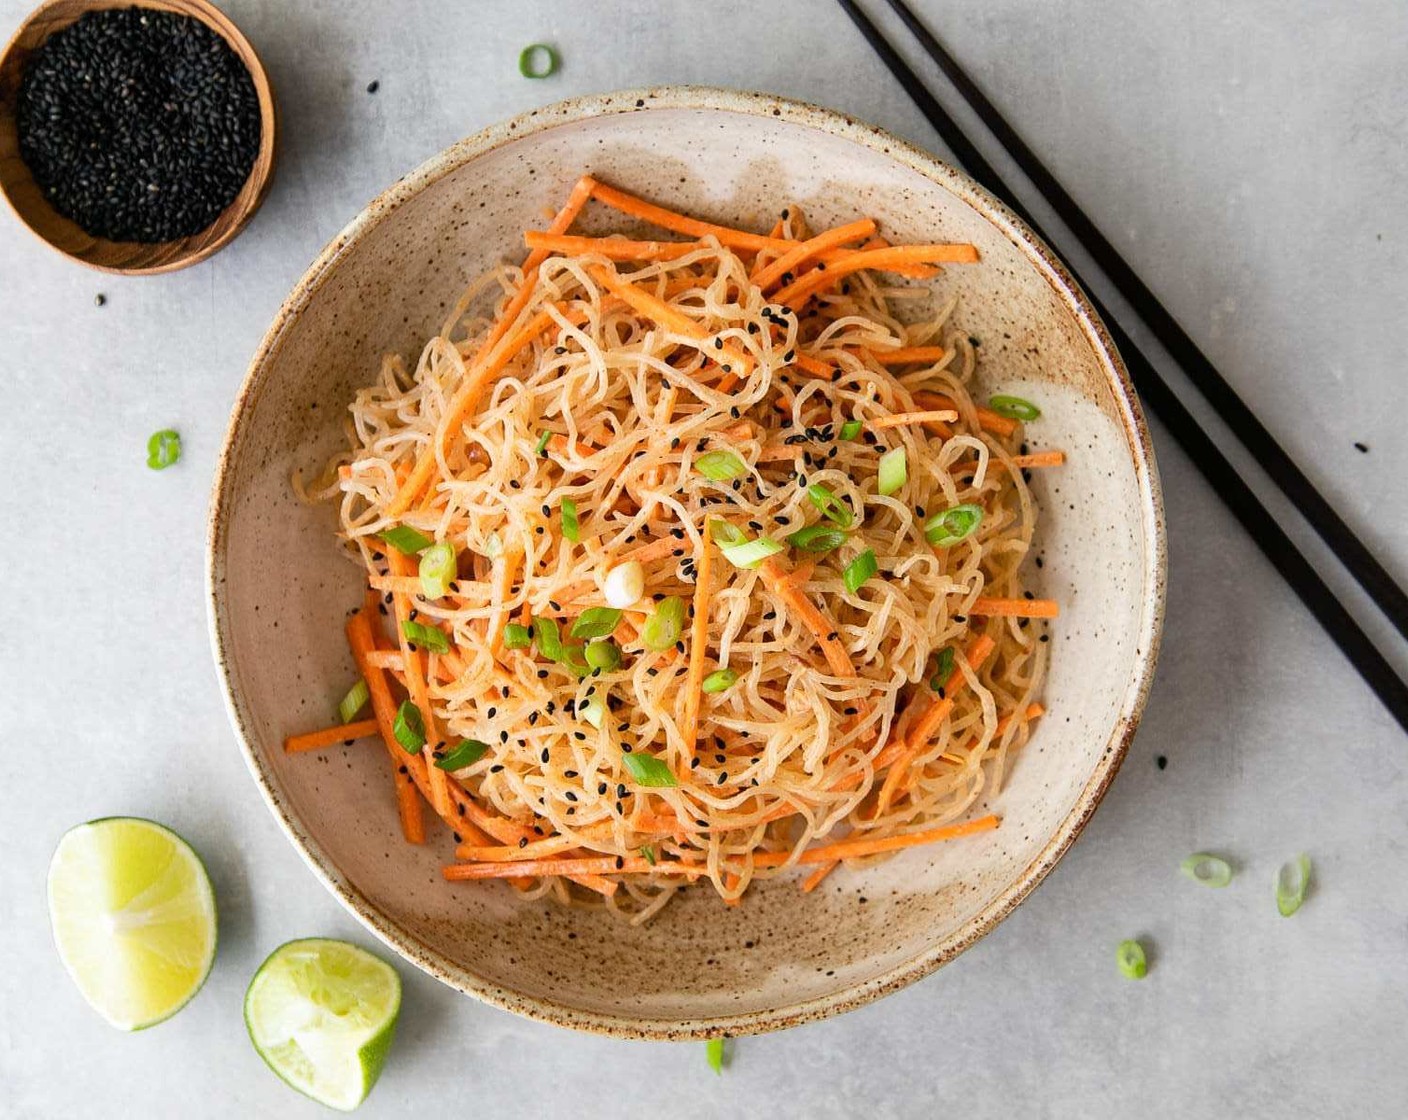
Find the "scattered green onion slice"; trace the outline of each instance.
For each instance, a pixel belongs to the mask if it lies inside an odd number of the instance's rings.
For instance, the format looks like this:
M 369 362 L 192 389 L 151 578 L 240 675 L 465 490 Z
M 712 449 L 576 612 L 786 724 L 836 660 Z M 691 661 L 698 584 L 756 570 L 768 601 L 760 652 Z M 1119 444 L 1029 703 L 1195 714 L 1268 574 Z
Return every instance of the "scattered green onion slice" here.
M 577 506 L 573 499 L 568 498 L 563 500 L 561 510 L 562 533 L 565 538 L 573 542 L 578 542 L 580 534 Z
M 591 674 L 591 667 L 586 660 L 584 646 L 579 644 L 564 644 L 559 662 L 574 673 L 580 678 L 585 678 Z
M 537 618 L 534 622 L 534 637 L 539 655 L 551 661 L 561 661 L 563 654 L 563 647 L 557 622 L 550 618 Z
M 843 580 L 848 591 L 855 593 L 866 582 L 878 572 L 878 565 L 874 550 L 867 549 L 851 561 L 843 571 Z
M 676 776 L 667 764 L 660 759 L 636 751 L 622 754 L 623 765 L 639 786 L 658 788 L 675 787 L 679 784 Z
M 1117 948 L 1117 961 L 1120 971 L 1126 978 L 1135 980 L 1144 978 L 1147 973 L 1147 959 L 1145 951 L 1142 946 L 1137 940 L 1128 939 L 1121 942 Z
M 729 668 L 723 668 L 710 673 L 704 678 L 701 686 L 703 693 L 718 693 L 726 691 L 734 685 L 739 678 L 739 674 L 736 670 Z
M 393 723 L 393 734 L 399 744 L 410 754 L 419 754 L 425 743 L 425 731 L 422 715 L 418 707 L 409 700 L 405 700 L 399 707 Z
M 907 482 L 907 461 L 905 448 L 898 447 L 886 452 L 880 457 L 878 468 L 878 493 L 883 496 L 891 495 L 899 491 Z
M 641 855 L 649 865 L 654 866 L 657 861 L 654 845 L 647 844 L 638 849 Z
M 535 454 L 539 457 L 544 457 L 546 453 L 546 449 L 552 435 L 551 431 L 545 430 L 540 434 L 535 447 Z
M 416 555 L 433 545 L 435 541 L 411 527 L 400 524 L 377 535 L 405 555 Z
M 1041 415 L 1041 410 L 1037 405 L 1023 398 L 1007 395 L 996 395 L 990 399 L 989 406 L 992 410 L 1007 418 L 1022 421 L 1032 421 L 1038 419 Z
M 583 612 L 573 624 L 570 630 L 570 637 L 589 639 L 609 637 L 615 630 L 622 619 L 622 610 L 610 607 L 593 607 Z
M 532 643 L 532 633 L 527 625 L 515 623 L 507 623 L 503 631 L 503 644 L 506 649 L 527 649 Z
M 953 647 L 945 647 L 937 653 L 935 670 L 928 681 L 933 691 L 938 692 L 944 688 L 953 673 L 955 666 L 955 653 Z
M 706 1040 L 706 1055 L 709 1066 L 717 1074 L 722 1074 L 724 1063 L 724 1038 L 720 1037 Z
M 338 704 L 338 714 L 342 723 L 350 723 L 354 718 L 364 707 L 370 698 L 369 687 L 365 679 L 359 678 L 357 681 Z
M 448 637 L 439 628 L 422 624 L 413 620 L 407 620 L 402 623 L 402 630 L 408 641 L 430 652 L 441 654 L 448 652 L 450 648 Z
M 518 66 L 521 75 L 530 79 L 544 79 L 556 73 L 560 65 L 560 57 L 553 47 L 544 43 L 533 43 L 523 49 L 519 55 Z M 539 55 L 546 58 L 545 64 L 539 62 Z
M 854 521 L 853 513 L 847 504 L 836 496 L 826 487 L 820 484 L 810 484 L 807 489 L 808 496 L 824 518 L 841 529 L 850 529 Z
M 620 666 L 622 659 L 621 649 L 609 640 L 597 640 L 588 643 L 585 649 L 584 656 L 589 667 L 605 671 L 612 671 Z
M 488 749 L 488 744 L 477 740 L 465 739 L 452 748 L 441 757 L 436 759 L 434 766 L 445 771 L 452 771 L 464 768 L 479 760 Z
M 165 429 L 153 433 L 149 438 L 147 445 L 148 456 L 147 461 L 148 468 L 161 471 L 177 462 L 181 454 L 181 443 L 179 434 L 175 430 Z
M 418 573 L 423 595 L 430 600 L 440 598 L 449 593 L 451 581 L 457 577 L 457 560 L 455 546 L 450 541 L 440 541 L 421 552 Z
M 713 481 L 725 481 L 745 475 L 748 469 L 746 463 L 735 453 L 725 450 L 713 450 L 698 456 L 694 461 L 694 468 Z
M 1217 856 L 1206 853 L 1194 853 L 1183 860 L 1180 866 L 1181 872 L 1194 881 L 1210 887 L 1221 888 L 1227 886 L 1233 878 L 1232 866 L 1225 860 Z
M 815 553 L 829 552 L 841 546 L 846 541 L 846 534 L 839 530 L 817 525 L 806 527 L 788 535 L 787 540 L 792 546 L 806 552 Z
M 745 540 L 741 543 L 720 546 L 724 557 L 738 569 L 754 569 L 764 560 L 773 555 L 784 550 L 784 545 L 766 536 L 762 536 L 752 540 Z
M 1290 917 L 1299 909 L 1305 900 L 1311 877 L 1311 860 L 1302 852 L 1295 860 L 1287 862 L 1277 872 L 1275 884 L 1278 911 L 1284 917 Z
M 660 601 L 642 626 L 641 633 L 641 641 L 649 650 L 662 651 L 670 648 L 678 641 L 682 632 L 685 618 L 685 605 L 682 599 L 676 596 L 671 596 Z
M 600 695 L 593 692 L 590 697 L 576 706 L 576 714 L 595 729 L 601 729 L 607 711 L 605 703 Z
M 861 433 L 863 426 L 862 422 L 858 420 L 853 419 L 844 422 L 840 430 L 839 439 L 843 441 L 852 441 Z
M 935 514 L 924 523 L 925 539 L 931 544 L 938 547 L 947 547 L 963 540 L 976 530 L 983 518 L 982 506 L 966 502 Z

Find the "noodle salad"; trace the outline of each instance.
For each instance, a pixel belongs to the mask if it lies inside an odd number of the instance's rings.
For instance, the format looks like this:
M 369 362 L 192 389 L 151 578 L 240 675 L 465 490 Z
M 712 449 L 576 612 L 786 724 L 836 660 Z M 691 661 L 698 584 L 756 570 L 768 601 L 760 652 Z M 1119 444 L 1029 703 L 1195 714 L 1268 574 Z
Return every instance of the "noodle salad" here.
M 291 751 L 380 736 L 388 750 L 405 839 L 425 842 L 425 804 L 456 834 L 447 880 L 505 879 L 524 895 L 601 903 L 640 923 L 682 887 L 706 879 L 727 904 L 737 904 L 754 879 L 796 874 L 810 892 L 839 864 L 999 827 L 995 815 L 974 815 L 1039 717 L 1051 601 L 1034 598 L 1021 581 L 1037 518 L 1027 472 L 1063 463 L 1060 451 L 1028 451 L 1022 431 L 1040 409 L 1019 397 L 973 398 L 977 351 L 921 281 L 979 259 L 970 244 L 890 245 L 868 219 L 814 233 L 794 206 L 764 235 L 696 221 L 585 176 L 545 232 L 527 232 L 525 264 L 495 269 L 472 285 L 413 367 L 392 356 L 350 405 L 350 448 L 304 496 L 338 503 L 341 541 L 367 574 L 367 600 L 346 627 L 361 677 L 340 707 L 340 725 L 287 739 Z M 688 240 L 573 236 L 579 213 L 591 202 Z

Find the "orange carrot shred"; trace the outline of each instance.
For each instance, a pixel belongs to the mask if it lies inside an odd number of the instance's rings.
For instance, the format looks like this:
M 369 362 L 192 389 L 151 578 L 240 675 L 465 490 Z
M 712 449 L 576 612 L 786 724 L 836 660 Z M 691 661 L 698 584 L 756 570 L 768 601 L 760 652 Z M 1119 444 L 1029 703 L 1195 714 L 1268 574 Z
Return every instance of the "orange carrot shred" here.
M 374 719 L 367 719 L 325 728 L 317 731 L 287 737 L 284 742 L 285 752 L 292 753 L 321 749 L 344 742 L 378 735 L 378 722 Z
M 969 614 L 994 617 L 1037 618 L 1055 618 L 1059 616 L 1059 603 L 1053 600 L 1041 599 L 1021 599 L 986 597 L 978 597 L 969 609 Z

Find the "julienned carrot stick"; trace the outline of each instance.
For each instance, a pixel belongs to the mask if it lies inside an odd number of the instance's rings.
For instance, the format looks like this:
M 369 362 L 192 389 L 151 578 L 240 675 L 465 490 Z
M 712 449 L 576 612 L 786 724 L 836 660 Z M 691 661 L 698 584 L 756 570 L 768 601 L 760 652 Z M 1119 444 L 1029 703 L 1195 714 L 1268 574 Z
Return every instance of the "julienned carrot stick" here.
M 603 266 L 590 266 L 587 271 L 595 280 L 643 316 L 656 322 L 674 332 L 701 343 L 712 337 L 712 333 L 700 325 L 697 321 L 677 310 L 615 272 Z M 752 367 L 752 360 L 731 345 L 726 345 L 718 352 L 728 357 L 733 367 L 746 371 Z
M 1017 427 L 1017 422 L 985 407 L 978 407 L 975 411 L 980 426 L 985 430 L 1003 437 L 1011 436 Z M 946 395 L 924 391 L 914 393 L 916 403 L 924 408 L 943 409 L 952 409 L 956 407 L 955 402 Z
M 863 352 L 883 365 L 918 364 L 932 365 L 943 361 L 948 355 L 948 351 L 937 345 L 927 347 L 903 347 L 891 349 L 871 348 Z
M 396 791 L 398 816 L 402 824 L 403 835 L 408 842 L 419 845 L 425 843 L 425 829 L 422 809 L 422 793 L 409 771 L 403 775 L 398 769 L 392 773 Z
M 671 557 L 679 550 L 682 555 L 685 548 L 680 541 L 672 537 L 662 537 L 622 553 L 615 559 L 615 563 L 621 563 L 633 560 L 643 564 Z
M 946 423 L 958 420 L 959 415 L 956 411 L 946 410 L 927 411 L 900 413 L 869 420 L 865 423 L 871 430 L 880 430 L 914 424 L 937 423 Z
M 831 862 L 820 866 L 805 878 L 801 884 L 800 888 L 803 893 L 809 893 L 813 890 L 838 866 L 838 862 Z
M 660 227 L 698 238 L 713 235 L 722 244 L 732 248 L 759 251 L 766 249 L 788 251 L 794 242 L 776 239 L 698 220 L 653 204 L 603 183 L 597 181 L 592 188 L 592 197 L 617 210 Z
M 848 274 L 867 269 L 883 271 L 894 264 L 976 263 L 979 259 L 976 247 L 968 244 L 935 244 L 931 245 L 910 245 L 858 251 L 822 268 L 814 268 L 774 295 L 774 301 L 796 310 L 800 309 L 811 296 Z
M 921 767 L 917 767 L 912 764 L 905 769 L 899 788 L 901 792 L 907 791 L 914 785 Z M 994 738 L 1003 736 L 1018 713 L 1010 712 L 998 720 L 993 732 Z M 1032 703 L 1025 710 L 1021 717 L 1024 722 L 1029 722 L 1044 714 L 1045 708 L 1040 703 Z M 968 760 L 960 755 L 954 756 L 947 753 L 938 756 L 957 765 L 966 765 Z M 975 737 L 963 746 L 976 745 L 978 739 Z
M 1065 452 L 1058 450 L 1031 453 L 1012 457 L 1012 465 L 1019 468 L 1030 468 L 1053 467 L 1064 465 L 1066 459 Z
M 376 650 L 367 655 L 368 663 L 378 668 L 391 670 L 404 673 L 404 665 L 399 650 Z
M 697 737 L 708 639 L 713 550 L 706 531 L 703 541 L 702 553 L 697 566 L 688 668 L 686 678 L 686 706 L 681 731 L 686 759 L 693 758 Z
M 437 718 L 430 700 L 425 664 L 421 651 L 413 648 L 405 632 L 405 624 L 409 618 L 410 607 L 406 594 L 393 591 L 393 604 L 397 634 L 412 702 L 420 711 L 428 746 L 433 747 L 441 741 Z M 444 819 L 452 812 L 448 795 L 446 773 L 437 767 L 429 767 L 427 773 L 431 806 Z M 414 559 L 393 548 L 388 557 L 392 572 L 399 576 L 408 576 L 417 569 Z
M 307 733 L 287 737 L 284 742 L 285 752 L 292 753 L 320 749 L 351 740 L 374 736 L 378 733 L 378 722 L 373 718 L 330 727 Z
M 1043 618 L 1055 618 L 1059 616 L 1059 604 L 1056 600 L 1038 599 L 1021 599 L 986 597 L 979 597 L 969 609 L 969 614 L 992 617 Z
M 393 698 L 383 670 L 370 664 L 367 656 L 376 648 L 368 612 L 365 606 L 350 617 L 345 628 L 354 659 L 363 678 L 367 682 L 374 713 L 391 761 L 399 816 L 404 837 L 411 843 L 423 844 L 425 835 L 420 800 L 404 795 L 401 771 L 403 767 L 412 775 L 425 766 L 424 758 L 407 754 L 394 737 L 393 729 L 397 706 Z
M 932 736 L 953 707 L 955 697 L 967 684 L 967 677 L 955 667 L 943 697 L 937 698 L 921 713 L 904 738 L 904 747 L 890 765 L 878 796 L 876 815 L 885 811 L 902 787 L 913 759 Z M 995 642 L 986 635 L 979 635 L 970 645 L 963 657 L 967 664 L 975 672 L 995 648 Z
M 812 260 L 827 250 L 841 246 L 853 241 L 860 241 L 874 233 L 876 226 L 872 219 L 862 219 L 824 232 L 806 241 L 800 243 L 751 277 L 752 283 L 765 290 L 781 279 L 789 272 L 794 272 L 802 265 Z
M 789 573 L 772 557 L 760 564 L 759 571 L 766 586 L 792 610 L 814 635 L 821 646 L 832 673 L 839 677 L 855 677 L 854 665 L 841 642 L 835 625 L 806 595 L 789 577 Z
M 596 874 L 577 874 L 568 876 L 569 880 L 609 898 L 615 894 L 619 886 L 617 882 Z
M 657 261 L 672 260 L 711 247 L 700 242 L 676 242 L 638 241 L 612 237 L 598 238 L 567 235 L 553 235 L 535 231 L 526 231 L 524 237 L 526 245 L 531 249 L 572 256 L 591 255 L 601 256 L 613 261 Z
M 639 873 L 681 875 L 695 879 L 707 873 L 702 864 L 659 859 L 653 864 L 641 857 L 620 857 L 608 856 L 573 859 L 545 859 L 533 861 L 454 864 L 442 868 L 442 876 L 449 881 L 465 881 L 523 876 L 571 876 L 585 874 L 605 875 Z M 850 839 L 805 850 L 794 859 L 799 864 L 829 864 L 841 860 L 862 857 L 980 833 L 997 828 L 1000 822 L 994 814 L 960 824 L 884 837 Z M 782 866 L 793 859 L 791 852 L 761 852 L 752 859 L 754 868 L 772 868 Z
M 485 845 L 466 843 L 456 847 L 456 858 L 468 862 L 522 862 L 558 856 L 581 847 L 579 841 L 567 836 L 554 836 L 544 839 L 531 841 L 525 845 Z

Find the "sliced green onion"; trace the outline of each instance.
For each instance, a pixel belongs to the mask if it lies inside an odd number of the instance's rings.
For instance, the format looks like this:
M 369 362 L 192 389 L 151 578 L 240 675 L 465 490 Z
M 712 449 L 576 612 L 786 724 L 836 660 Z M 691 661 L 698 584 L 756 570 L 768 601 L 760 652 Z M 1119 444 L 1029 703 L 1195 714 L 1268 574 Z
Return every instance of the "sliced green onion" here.
M 1290 917 L 1300 908 L 1304 901 L 1310 884 L 1312 866 L 1308 856 L 1302 853 L 1294 860 L 1286 863 L 1277 872 L 1275 884 L 1278 911 L 1284 917 Z
M 983 518 L 982 506 L 966 502 L 935 514 L 924 523 L 925 540 L 937 547 L 947 547 L 963 540 L 976 530 Z
M 847 538 L 845 533 L 839 530 L 818 526 L 809 526 L 788 535 L 787 540 L 792 546 L 806 552 L 815 553 L 829 552 L 841 546 Z
M 563 500 L 561 508 L 561 521 L 562 533 L 565 538 L 573 542 L 578 542 L 580 534 L 577 506 L 573 499 L 568 498 Z
M 706 1040 L 706 1058 L 711 1069 L 717 1074 L 722 1074 L 724 1063 L 724 1038 L 720 1037 Z
M 649 650 L 662 651 L 670 648 L 678 641 L 682 632 L 685 618 L 685 605 L 682 599 L 676 596 L 671 596 L 660 601 L 642 626 L 641 633 L 641 641 Z
M 878 493 L 883 496 L 891 495 L 899 491 L 907 482 L 907 461 L 905 448 L 898 447 L 884 453 L 879 460 L 878 471 Z
M 622 754 L 623 764 L 637 784 L 641 786 L 659 788 L 678 786 L 678 780 L 668 765 L 660 759 L 638 752 L 631 752 Z
M 807 487 L 808 497 L 826 519 L 841 529 L 850 529 L 854 521 L 854 516 L 849 506 L 826 487 L 820 484 L 812 484 Z
M 544 430 L 540 435 L 535 446 L 535 454 L 539 457 L 544 457 L 546 453 L 546 449 L 552 435 L 550 431 Z
M 411 527 L 402 525 L 381 532 L 377 535 L 405 555 L 416 555 L 433 545 L 435 541 Z
M 557 622 L 550 618 L 537 618 L 534 622 L 534 637 L 539 655 L 551 661 L 561 661 L 563 654 L 563 647 Z
M 584 654 L 588 667 L 608 672 L 618 668 L 622 660 L 621 649 L 609 640 L 596 640 L 587 644 Z
M 181 454 L 181 443 L 179 434 L 173 430 L 168 429 L 155 432 L 149 438 L 147 445 L 147 466 L 155 470 L 162 470 L 177 462 Z
M 1210 887 L 1219 888 L 1227 886 L 1233 878 L 1232 866 L 1225 859 L 1206 853 L 1195 853 L 1184 859 L 1180 866 L 1181 872 L 1194 881 Z
M 747 540 L 746 535 L 735 526 L 728 522 L 720 519 L 712 519 L 709 524 L 709 532 L 711 539 L 722 546 L 739 544 Z
M 595 607 L 584 611 L 573 624 L 570 631 L 570 637 L 589 639 L 609 637 L 615 630 L 622 619 L 622 610 L 610 607 Z
M 861 433 L 863 426 L 862 422 L 858 420 L 853 419 L 844 422 L 840 430 L 839 439 L 843 441 L 852 441 Z
M 519 56 L 518 67 L 521 75 L 530 79 L 544 79 L 556 73 L 560 64 L 560 57 L 553 47 L 544 43 L 535 43 L 523 48 Z M 546 60 L 540 63 L 540 56 Z
M 1147 973 L 1147 959 L 1145 951 L 1137 940 L 1129 939 L 1121 942 L 1117 948 L 1117 961 L 1120 971 L 1126 978 L 1135 980 L 1144 978 Z
M 725 450 L 713 450 L 698 456 L 694 461 L 694 468 L 713 481 L 725 481 L 745 475 L 748 469 L 746 463 L 735 453 Z
M 586 660 L 584 646 L 577 644 L 565 644 L 562 648 L 562 656 L 558 659 L 561 664 L 573 672 L 580 678 L 585 678 L 591 674 L 591 667 Z
M 874 551 L 867 549 L 849 563 L 843 572 L 843 580 L 848 591 L 855 593 L 866 582 L 878 572 L 878 564 Z
M 369 687 L 365 679 L 359 678 L 338 704 L 338 714 L 342 723 L 350 723 L 354 718 L 364 707 L 370 698 Z
M 704 678 L 701 687 L 704 693 L 718 693 L 726 691 L 734 685 L 739 678 L 739 672 L 730 668 L 724 668 L 710 673 Z
M 399 707 L 393 723 L 393 734 L 399 744 L 410 754 L 419 754 L 425 743 L 425 730 L 422 715 L 418 707 L 409 700 L 404 700 Z
M 450 648 L 448 637 L 440 629 L 411 620 L 407 620 L 402 623 L 402 631 L 408 641 L 430 652 L 441 654 L 448 652 Z
M 649 865 L 654 866 L 657 861 L 654 845 L 646 844 L 639 849 L 640 854 L 646 861 Z
M 578 704 L 575 710 L 577 715 L 594 728 L 599 730 L 602 726 L 607 712 L 606 706 L 600 695 L 593 693 L 588 699 Z
M 955 653 L 953 647 L 945 647 L 937 653 L 935 670 L 928 682 L 933 691 L 938 692 L 943 689 L 952 675 L 955 667 Z
M 464 768 L 479 760 L 489 748 L 487 743 L 471 739 L 465 739 L 436 760 L 434 766 L 445 771 L 452 771 Z
M 1037 405 L 1023 398 L 1007 395 L 997 395 L 990 398 L 989 407 L 994 411 L 1007 418 L 1022 421 L 1032 421 L 1038 419 L 1041 415 L 1041 410 Z
M 516 623 L 507 623 L 503 631 L 503 644 L 506 649 L 527 649 L 532 643 L 532 633 L 528 626 Z
M 457 560 L 455 546 L 450 541 L 441 541 L 429 547 L 421 553 L 418 572 L 423 596 L 429 599 L 441 598 L 449 593 L 451 581 L 457 577 Z
M 738 569 L 754 569 L 764 560 L 773 555 L 784 550 L 784 546 L 771 538 L 764 536 L 751 540 L 745 540 L 741 543 L 721 546 L 721 551 L 726 559 Z

